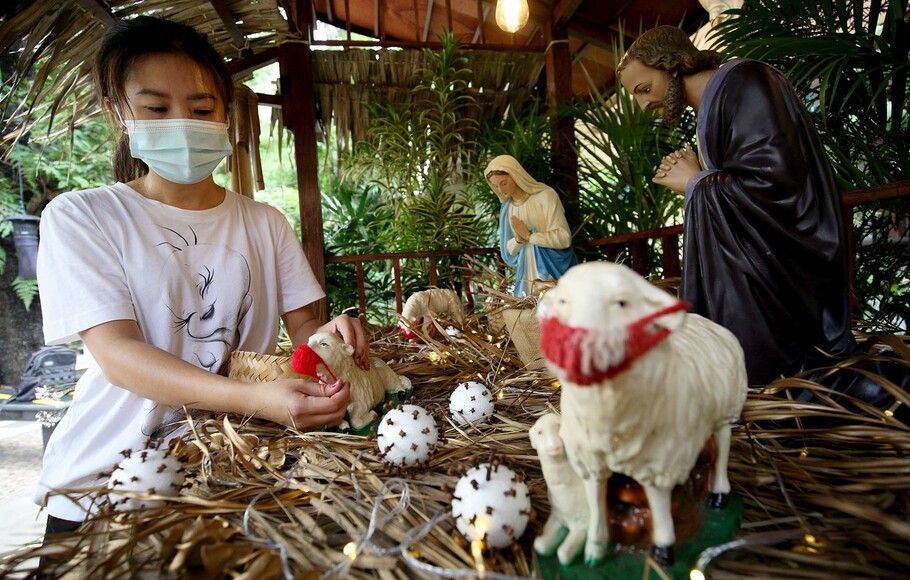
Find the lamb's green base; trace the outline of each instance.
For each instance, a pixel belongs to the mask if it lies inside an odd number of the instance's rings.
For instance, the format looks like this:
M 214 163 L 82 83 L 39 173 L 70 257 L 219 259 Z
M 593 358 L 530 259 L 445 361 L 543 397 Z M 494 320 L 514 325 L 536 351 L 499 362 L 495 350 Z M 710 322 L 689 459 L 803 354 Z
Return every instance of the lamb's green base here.
M 413 389 L 409 389 L 402 393 L 386 393 L 384 400 L 372 409 L 378 414 L 379 419 L 373 421 L 358 429 L 351 427 L 349 432 L 354 435 L 365 436 L 370 434 L 372 430 L 378 426 L 378 422 L 386 411 L 388 404 L 397 405 L 402 404 L 413 395 Z M 340 431 L 338 428 L 334 428 L 330 431 Z M 349 417 L 346 415 L 345 420 L 349 421 Z
M 701 552 L 705 549 L 732 540 L 739 528 L 743 511 L 743 498 L 737 494 L 731 492 L 727 507 L 722 510 L 714 510 L 701 506 L 702 527 L 695 535 L 680 542 L 674 547 L 676 564 L 664 571 L 668 577 L 678 580 L 687 580 Z M 659 574 L 652 569 L 648 575 L 644 575 L 646 553 L 631 553 L 611 549 L 603 561 L 594 566 L 585 566 L 583 553 L 570 566 L 562 566 L 555 555 L 538 557 L 541 574 L 544 579 L 579 580 L 625 579 L 632 580 L 660 580 Z

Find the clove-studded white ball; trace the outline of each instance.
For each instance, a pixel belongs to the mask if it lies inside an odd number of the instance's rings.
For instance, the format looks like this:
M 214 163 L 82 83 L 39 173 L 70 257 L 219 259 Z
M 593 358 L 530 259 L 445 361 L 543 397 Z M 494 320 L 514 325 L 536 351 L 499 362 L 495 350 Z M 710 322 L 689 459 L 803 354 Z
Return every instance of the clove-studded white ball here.
M 526 484 L 509 468 L 503 465 L 493 465 L 485 463 L 468 471 L 457 483 L 452 502 L 452 514 L 456 521 L 457 528 L 469 541 L 482 540 L 487 547 L 496 548 L 505 548 L 514 543 L 524 532 L 530 516 L 530 495 Z
M 116 467 L 108 481 L 109 497 L 116 511 L 124 511 L 161 506 L 165 501 L 150 499 L 146 497 L 129 497 L 115 492 L 124 491 L 153 495 L 174 497 L 178 495 L 185 482 L 184 469 L 180 462 L 166 449 L 143 449 L 139 451 L 125 452 L 126 457 Z
M 449 408 L 453 418 L 460 424 L 473 423 L 484 423 L 492 416 L 494 409 L 494 398 L 490 389 L 483 384 L 473 381 L 468 381 L 457 386 L 450 396 L 450 404 Z
M 377 431 L 377 443 L 380 455 L 390 464 L 409 467 L 427 461 L 435 450 L 439 438 L 439 430 L 435 419 L 425 408 L 415 405 L 405 404 L 389 411 L 381 418 Z

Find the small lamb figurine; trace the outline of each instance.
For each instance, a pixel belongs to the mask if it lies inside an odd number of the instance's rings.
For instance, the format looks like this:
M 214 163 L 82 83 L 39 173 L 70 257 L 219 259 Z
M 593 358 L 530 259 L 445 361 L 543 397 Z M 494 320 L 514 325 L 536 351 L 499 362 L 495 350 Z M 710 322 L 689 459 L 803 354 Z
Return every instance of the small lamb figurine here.
M 541 326 L 541 350 L 550 370 L 561 380 L 561 437 L 572 467 L 583 480 L 590 514 L 584 559 L 589 565 L 603 558 L 607 551 L 608 529 L 605 492 L 609 476 L 615 471 L 631 477 L 643 486 L 652 514 L 652 556 L 663 565 L 672 564 L 675 534 L 671 511 L 671 490 L 687 479 L 707 439 L 714 433 L 719 449 L 707 504 L 718 508 L 724 506 L 731 486 L 726 475 L 732 423 L 738 420 L 746 398 L 747 382 L 743 351 L 737 339 L 727 329 L 700 316 L 686 313 L 686 304 L 648 282 L 625 266 L 608 262 L 588 262 L 571 268 L 543 298 L 537 308 Z
M 310 376 L 327 382 L 331 379 L 344 381 L 350 383 L 350 402 L 347 409 L 351 426 L 355 429 L 361 429 L 379 417 L 372 409 L 384 400 L 386 393 L 402 393 L 410 389 L 411 384 L 408 378 L 397 374 L 382 360 L 371 358 L 369 371 L 360 368 L 353 359 L 354 347 L 345 343 L 336 333 L 326 332 L 318 332 L 311 336 L 306 345 L 301 345 L 295 350 L 292 361 L 292 368 L 299 374 Z
M 583 548 L 586 537 L 589 514 L 583 483 L 569 464 L 562 441 L 559 435 L 560 417 L 557 413 L 548 413 L 541 416 L 530 429 L 529 436 L 533 448 L 537 451 L 546 483 L 551 512 L 542 532 L 534 541 L 534 548 L 540 555 L 550 555 L 558 545 L 557 554 L 559 562 L 568 566 Z M 569 530 L 567 536 L 560 542 L 560 533 L 563 526 Z
M 433 320 L 444 314 L 459 326 L 464 324 L 464 308 L 455 291 L 450 289 L 429 289 L 412 294 L 406 301 L 401 314 L 402 321 L 399 325 L 401 331 L 407 339 L 413 339 L 415 334 L 412 328 L 419 325 L 424 334 L 428 334 L 432 329 Z

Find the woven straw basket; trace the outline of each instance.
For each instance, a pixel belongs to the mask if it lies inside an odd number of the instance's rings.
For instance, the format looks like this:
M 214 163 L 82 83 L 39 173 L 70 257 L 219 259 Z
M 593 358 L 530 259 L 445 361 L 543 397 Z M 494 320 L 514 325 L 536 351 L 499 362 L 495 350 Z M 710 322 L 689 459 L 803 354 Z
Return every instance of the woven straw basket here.
M 291 365 L 292 357 L 288 356 L 269 355 L 245 351 L 234 351 L 231 356 L 229 368 L 229 378 L 248 383 L 262 382 L 288 378 L 300 378 L 303 376 L 294 372 Z
M 528 370 L 538 370 L 546 368 L 539 346 L 540 340 L 540 328 L 535 309 L 522 309 L 510 308 L 502 310 L 502 317 L 512 342 L 515 346 L 521 360 Z

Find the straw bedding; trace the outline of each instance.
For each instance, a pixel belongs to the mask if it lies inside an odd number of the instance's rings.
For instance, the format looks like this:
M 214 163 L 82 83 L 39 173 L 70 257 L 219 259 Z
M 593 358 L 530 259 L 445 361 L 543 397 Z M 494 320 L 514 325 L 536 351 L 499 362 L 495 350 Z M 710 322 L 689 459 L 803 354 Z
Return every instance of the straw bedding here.
M 167 506 L 114 516 L 106 507 L 78 533 L 42 547 L 27 546 L 1 560 L 0 576 L 30 574 L 39 554 L 58 554 L 56 574 L 90 578 L 157 577 L 313 578 L 343 576 L 358 578 L 475 577 L 478 562 L 459 536 L 449 515 L 449 495 L 466 463 L 496 454 L 526 476 L 536 516 L 515 548 L 482 553 L 485 578 L 540 576 L 531 543 L 548 514 L 545 486 L 526 432 L 539 414 L 558 408 L 558 387 L 544 370 L 526 370 L 506 335 L 491 335 L 485 315 L 472 315 L 459 339 L 440 333 L 422 343 L 404 343 L 393 330 L 375 333 L 371 351 L 413 382 L 416 402 L 436 415 L 447 439 L 425 468 L 402 472 L 380 461 L 369 438 L 324 432 L 304 432 L 238 416 L 187 416 L 194 430 L 178 451 L 186 460 L 192 485 Z M 792 377 L 774 385 L 814 388 L 823 396 L 817 404 L 798 404 L 770 391 L 751 393 L 731 453 L 730 480 L 745 500 L 744 522 L 735 545 L 722 547 L 707 569 L 712 578 L 786 577 L 790 578 L 891 577 L 910 567 L 910 460 L 910 429 L 879 410 L 865 413 L 825 398 L 824 388 Z M 486 380 L 497 392 L 497 413 L 488 425 L 461 427 L 448 418 L 448 396 L 453 387 L 465 380 Z M 892 337 L 884 339 L 910 364 L 906 343 Z

